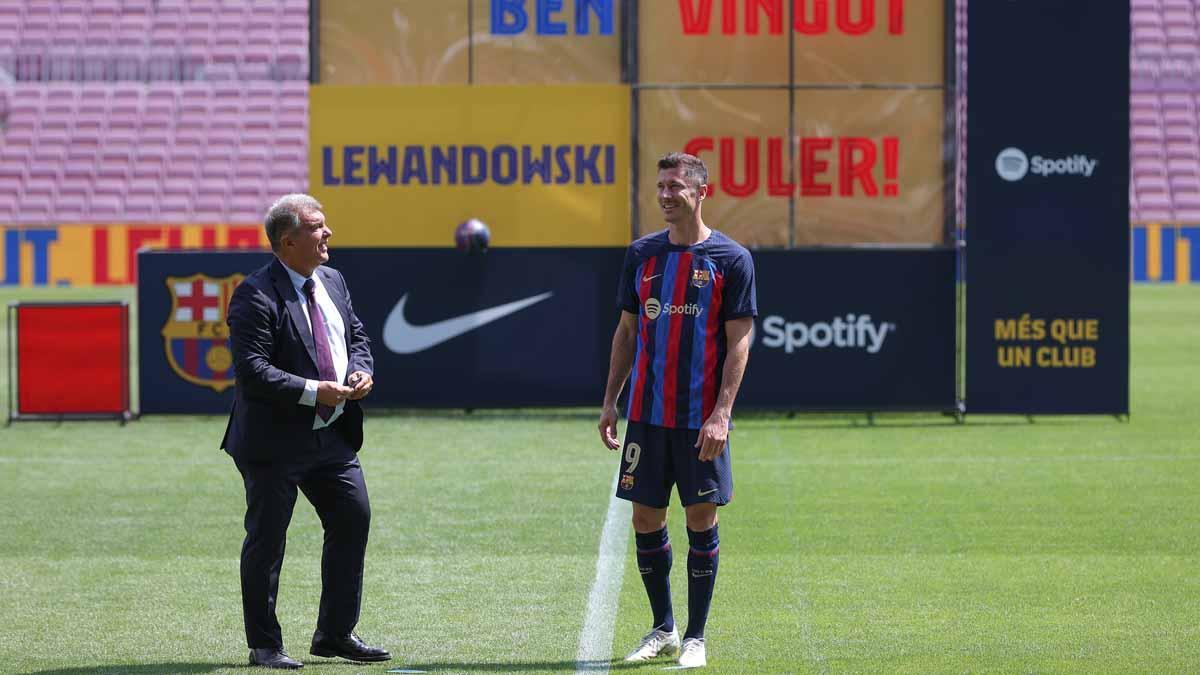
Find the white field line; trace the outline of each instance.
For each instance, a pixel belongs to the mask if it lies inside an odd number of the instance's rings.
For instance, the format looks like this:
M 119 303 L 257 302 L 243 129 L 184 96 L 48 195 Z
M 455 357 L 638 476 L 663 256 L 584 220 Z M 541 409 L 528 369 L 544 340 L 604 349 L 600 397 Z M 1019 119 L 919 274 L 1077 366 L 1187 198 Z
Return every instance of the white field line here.
M 609 672 L 614 624 L 623 577 L 632 510 L 630 502 L 615 497 L 617 481 L 620 474 L 618 470 L 613 479 L 607 511 L 600 540 L 594 581 L 589 594 L 583 627 L 580 634 L 576 662 L 576 674 L 586 673 L 591 674 Z

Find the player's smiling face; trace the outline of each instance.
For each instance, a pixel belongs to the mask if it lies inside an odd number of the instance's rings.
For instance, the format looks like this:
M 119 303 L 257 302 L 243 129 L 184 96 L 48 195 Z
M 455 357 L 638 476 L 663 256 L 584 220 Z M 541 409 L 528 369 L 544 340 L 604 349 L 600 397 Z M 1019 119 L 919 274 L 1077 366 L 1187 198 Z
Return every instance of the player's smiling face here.
M 657 200 L 665 221 L 671 224 L 684 223 L 692 219 L 707 191 L 707 185 L 696 185 L 693 179 L 685 175 L 683 168 L 661 169 L 658 174 L 657 191 Z

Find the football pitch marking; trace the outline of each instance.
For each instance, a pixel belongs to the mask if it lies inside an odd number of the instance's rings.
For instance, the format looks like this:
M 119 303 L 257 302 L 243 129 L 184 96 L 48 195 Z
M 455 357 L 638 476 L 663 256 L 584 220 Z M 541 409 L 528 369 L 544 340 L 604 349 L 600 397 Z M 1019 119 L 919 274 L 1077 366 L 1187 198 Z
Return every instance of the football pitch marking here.
M 618 469 L 613 478 L 607 511 L 600 540 L 594 581 L 589 594 L 583 627 L 580 634 L 576 662 L 576 674 L 589 673 L 607 673 L 612 651 L 613 632 L 619 596 L 623 580 L 625 554 L 632 511 L 630 502 L 617 498 L 615 494 L 620 473 Z
M 807 646 L 808 658 L 809 662 L 816 667 L 818 672 L 824 675 L 830 672 L 828 662 L 818 649 L 813 633 L 810 617 L 810 603 L 803 589 L 803 576 L 797 581 L 798 585 L 794 591 L 794 597 L 798 604 L 796 614 L 798 619 L 802 644 Z

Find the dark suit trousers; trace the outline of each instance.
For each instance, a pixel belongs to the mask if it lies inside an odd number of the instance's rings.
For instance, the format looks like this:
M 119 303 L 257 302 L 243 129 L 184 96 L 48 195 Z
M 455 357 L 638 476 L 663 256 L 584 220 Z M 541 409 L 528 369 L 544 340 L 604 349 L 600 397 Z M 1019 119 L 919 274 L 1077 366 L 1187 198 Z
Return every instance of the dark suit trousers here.
M 317 430 L 320 450 L 312 455 L 287 461 L 236 463 L 244 481 L 247 503 L 245 522 L 246 536 L 241 553 L 241 583 L 247 644 L 251 648 L 283 648 L 282 633 L 275 611 L 280 573 L 284 557 L 286 534 L 299 488 L 316 510 L 325 532 L 321 567 L 322 585 L 317 629 L 328 635 L 343 635 L 351 632 L 359 620 L 364 560 L 370 520 L 370 507 L 362 469 L 354 453 L 333 429 Z

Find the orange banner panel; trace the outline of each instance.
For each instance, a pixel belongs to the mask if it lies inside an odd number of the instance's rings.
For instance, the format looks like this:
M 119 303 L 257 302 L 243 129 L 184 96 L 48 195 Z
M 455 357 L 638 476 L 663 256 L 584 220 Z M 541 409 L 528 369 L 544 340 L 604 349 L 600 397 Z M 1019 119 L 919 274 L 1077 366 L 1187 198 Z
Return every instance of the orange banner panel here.
M 945 0 L 791 0 L 794 9 L 789 20 L 789 0 L 656 0 L 640 3 L 639 28 L 640 80 L 647 83 L 711 83 L 786 84 L 788 80 L 788 33 L 795 33 L 795 82 L 811 84 L 943 84 Z
M 787 93 L 779 90 L 716 90 L 657 90 L 641 92 L 641 154 L 644 177 L 658 157 L 673 150 L 689 151 L 705 160 L 715 192 L 704 206 L 705 221 L 751 246 L 781 246 L 789 244 L 788 199 L 795 198 L 795 245 L 904 244 L 937 244 L 943 241 L 942 91 L 938 90 L 801 90 L 796 93 L 796 140 L 791 148 L 787 138 Z M 660 223 L 651 180 L 642 180 L 639 202 L 640 230 L 645 233 L 659 229 Z
M 322 84 L 464 84 L 468 82 L 469 42 L 468 6 L 466 2 L 432 2 L 428 0 L 357 0 L 353 2 L 322 2 L 319 14 L 320 50 L 320 76 Z

